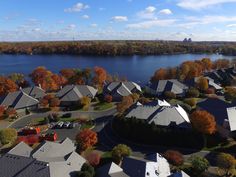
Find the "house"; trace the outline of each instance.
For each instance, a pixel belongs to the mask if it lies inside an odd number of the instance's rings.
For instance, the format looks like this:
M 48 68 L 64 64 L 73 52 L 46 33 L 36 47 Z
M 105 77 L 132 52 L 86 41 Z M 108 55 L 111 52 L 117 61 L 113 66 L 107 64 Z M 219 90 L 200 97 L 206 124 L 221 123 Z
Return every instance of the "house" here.
M 217 91 L 219 91 L 223 89 L 219 84 L 215 83 L 215 82 L 212 78 L 208 77 L 205 77 L 208 81 L 209 88 L 213 88 Z M 195 78 L 185 81 L 185 84 L 189 86 L 190 87 L 195 87 L 197 82 L 200 77 L 193 77 Z
M 188 86 L 187 86 L 176 79 L 172 79 L 168 80 L 161 80 L 154 82 L 153 82 L 149 84 L 145 87 L 145 91 L 149 94 L 156 96 L 158 96 L 162 95 L 166 92 L 172 92 L 177 95 L 179 96 L 183 96 L 188 88 Z
M 163 101 L 159 100 L 159 101 L 143 105 L 140 103 L 138 103 L 132 106 L 127 112 L 128 112 L 125 117 L 130 118 L 134 117 L 138 119 L 144 120 L 149 124 L 153 123 L 156 125 L 165 127 L 169 127 L 188 128 L 190 125 L 190 121 L 188 115 L 184 109 L 179 105 L 175 106 L 171 106 L 170 104 L 165 101 Z
M 76 152 L 76 148 L 73 143 L 70 139 L 66 138 L 65 140 L 59 143 L 50 142 L 46 141 L 42 143 L 35 149 L 33 149 L 27 145 L 22 142 L 15 146 L 14 148 L 4 155 L 0 157 L 0 176 L 9 177 L 33 177 L 31 176 L 40 177 L 71 177 L 75 176 L 76 172 L 80 170 L 82 166 L 86 161 L 85 159 Z
M 17 92 L 12 92 L 0 98 L 0 105 L 13 108 L 17 110 L 32 109 L 33 109 L 37 108 L 39 101 L 31 96 L 22 91 L 15 91 Z
M 84 97 L 88 97 L 92 99 L 96 96 L 98 90 L 90 86 L 86 85 L 68 85 L 64 87 L 55 95 L 60 99 L 62 107 L 63 106 L 67 106 L 72 105 L 78 102 Z
M 35 86 L 31 87 L 23 88 L 21 90 L 25 93 L 32 97 L 37 99 L 41 99 L 42 98 L 46 95 L 45 90 L 42 89 L 41 86 Z
M 231 107 L 226 109 L 227 113 L 228 120 L 228 124 L 225 123 L 224 127 L 227 128 L 232 132 L 232 131 L 236 131 L 236 107 L 234 106 L 235 107 Z
M 108 84 L 104 87 L 104 95 L 111 95 L 114 101 L 120 101 L 124 96 L 128 96 L 134 93 L 141 93 L 142 91 L 140 86 L 134 82 L 112 82 Z
M 124 171 L 123 173 L 123 169 L 119 166 L 114 163 L 115 162 L 111 162 L 107 164 L 106 164 L 99 168 L 98 169 L 96 172 L 96 177 L 129 177 Z
M 150 155 L 143 159 L 134 157 L 125 157 L 122 162 L 121 167 L 126 174 L 131 177 L 166 177 L 170 175 L 171 175 L 170 170 L 169 164 L 168 164 L 167 160 L 160 155 L 158 154 L 154 155 Z M 157 158 L 152 158 L 155 157 Z

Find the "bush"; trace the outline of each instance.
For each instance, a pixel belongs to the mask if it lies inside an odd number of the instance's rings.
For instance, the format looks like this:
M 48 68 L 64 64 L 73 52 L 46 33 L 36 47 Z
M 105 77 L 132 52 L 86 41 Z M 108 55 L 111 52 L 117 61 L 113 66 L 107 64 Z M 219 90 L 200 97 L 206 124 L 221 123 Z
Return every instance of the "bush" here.
M 194 97 L 197 98 L 199 97 L 200 93 L 198 90 L 199 89 L 194 88 L 190 88 L 187 92 L 186 95 L 187 97 L 192 98 Z
M 175 166 L 179 166 L 183 164 L 184 163 L 184 159 L 182 154 L 180 152 L 172 150 L 167 150 L 163 155 L 167 160 L 169 163 Z
M 169 99 L 175 99 L 176 98 L 176 94 L 172 92 L 168 91 L 166 91 L 165 93 L 164 91 L 164 96 Z
M 184 102 L 185 103 L 192 107 L 195 107 L 197 103 L 195 98 L 187 98 L 189 99 L 185 99 Z
M 13 143 L 16 141 L 17 137 L 17 131 L 15 129 L 11 128 L 5 128 L 7 129 L 0 130 L 0 140 L 1 144 L 6 145 L 4 144 Z
M 190 105 L 183 103 L 178 104 L 187 112 L 190 113 L 192 111 L 192 107 Z
M 112 149 L 111 155 L 112 153 L 112 157 L 115 163 L 116 162 L 118 165 L 120 162 L 123 158 L 123 157 L 130 156 L 132 152 L 132 150 L 127 145 L 123 144 L 120 144 L 116 146 Z
M 101 156 L 98 152 L 94 151 L 91 152 L 85 156 L 86 160 L 88 161 L 90 165 L 95 166 L 96 166 L 100 163 L 101 157 Z
M 86 163 L 85 162 L 81 168 L 81 170 L 82 171 L 78 172 L 78 176 L 81 177 L 93 177 L 95 175 L 95 171 L 93 167 L 90 165 Z
M 111 103 L 113 98 L 112 97 L 111 95 L 105 95 L 104 100 L 105 102 L 110 103 Z
M 209 163 L 207 159 L 203 157 L 198 156 L 195 156 L 191 157 L 191 162 L 193 170 L 196 176 L 198 176 L 202 174 L 202 173 L 208 169 L 209 165 Z

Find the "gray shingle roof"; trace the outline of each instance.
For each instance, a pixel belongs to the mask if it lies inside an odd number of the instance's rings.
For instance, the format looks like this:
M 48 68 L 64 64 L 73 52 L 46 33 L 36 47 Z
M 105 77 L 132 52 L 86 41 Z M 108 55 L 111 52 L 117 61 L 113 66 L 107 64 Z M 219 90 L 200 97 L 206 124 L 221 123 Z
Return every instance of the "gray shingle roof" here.
M 21 91 L 17 91 L 17 92 L 8 93 L 6 96 L 1 99 L 1 103 L 0 104 L 8 107 L 11 107 L 15 109 L 20 109 L 29 107 L 37 105 L 39 102 L 38 100 L 32 97 Z
M 23 88 L 22 91 L 30 96 L 31 96 L 37 99 L 42 98 L 46 95 L 45 91 L 40 87 L 36 86 L 31 87 Z
M 129 111 L 125 117 L 129 118 L 134 117 L 138 119 L 142 119 L 148 121 L 146 122 L 150 123 L 154 122 L 156 125 L 165 126 L 169 126 L 173 124 L 174 122 L 177 126 L 182 127 L 187 127 L 190 122 L 187 114 L 182 107 L 178 105 L 176 106 L 171 106 L 167 104 L 161 104 L 165 102 L 158 101 L 157 104 L 146 104 L 148 105 L 137 104 L 131 107 Z
M 113 162 L 109 162 L 111 163 L 106 164 L 98 169 L 96 172 L 96 177 L 129 177 L 128 175 L 124 173 L 122 168 L 121 168 Z
M 20 156 L 9 154 L 4 154 L 0 159 L 0 176 L 3 177 L 50 177 L 49 170 L 49 166 L 48 168 L 47 163 L 38 161 L 32 158 L 31 158 Z
M 8 152 L 10 154 L 22 156 L 26 157 L 30 157 L 31 153 L 31 152 L 33 149 L 29 146 L 23 142 L 21 142 L 13 148 Z
M 42 143 L 34 150 L 33 150 L 24 143 L 20 143 L 16 146 L 0 159 L 0 176 L 9 177 L 68 177 L 72 177 L 71 173 L 81 170 L 82 165 L 87 161 L 75 151 L 75 147 L 72 141 L 67 137 L 65 140 L 59 143 L 50 142 L 46 141 Z M 8 166 L 9 165 L 7 169 L 4 163 L 5 160 Z M 11 165 L 15 165 L 11 172 Z M 1 174 L 8 174 L 4 175 Z
M 127 96 L 133 93 L 135 92 L 133 91 L 137 91 L 141 92 L 142 91 L 140 86 L 137 84 L 133 82 L 112 82 L 106 86 L 105 91 L 106 92 L 109 94 L 114 95 L 114 94 L 117 95 L 124 97 L 122 96 Z
M 149 89 L 154 90 L 151 92 L 154 92 L 158 94 L 168 91 L 170 91 L 176 94 L 182 94 L 188 87 L 186 85 L 175 79 L 172 79 L 168 80 L 161 80 L 154 82 L 147 86 Z
M 83 97 L 88 96 L 86 97 L 94 98 L 98 90 L 90 86 L 84 85 L 68 85 L 64 87 L 55 95 L 60 98 L 61 101 L 78 101 Z

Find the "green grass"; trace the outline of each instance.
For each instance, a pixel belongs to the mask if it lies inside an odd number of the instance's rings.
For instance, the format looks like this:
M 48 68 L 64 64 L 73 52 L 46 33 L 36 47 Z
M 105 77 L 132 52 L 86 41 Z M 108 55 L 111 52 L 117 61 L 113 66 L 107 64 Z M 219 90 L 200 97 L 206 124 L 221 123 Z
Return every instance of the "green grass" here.
M 39 118 L 37 118 L 32 120 L 32 123 L 35 124 L 40 125 L 38 124 L 43 124 L 45 118 L 43 117 Z
M 77 118 L 70 117 L 68 118 L 60 118 L 60 121 L 65 122 L 73 122 L 79 119 Z
M 111 158 L 112 156 L 111 157 L 111 153 L 112 152 L 108 151 L 104 153 L 103 153 L 101 157 L 104 158 Z
M 93 127 L 94 125 L 89 123 L 85 123 L 81 125 L 81 130 L 85 129 L 89 129 Z
M 112 107 L 114 105 L 112 103 L 103 102 L 95 104 L 94 110 L 99 111 L 106 110 Z

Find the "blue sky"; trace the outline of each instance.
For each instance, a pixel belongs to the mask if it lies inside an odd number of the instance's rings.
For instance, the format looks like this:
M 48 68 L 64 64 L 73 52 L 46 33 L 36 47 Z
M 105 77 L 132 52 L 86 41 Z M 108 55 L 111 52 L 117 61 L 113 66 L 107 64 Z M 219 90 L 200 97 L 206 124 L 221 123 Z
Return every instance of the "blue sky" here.
M 126 39 L 153 40 L 157 39 L 168 40 L 182 40 L 186 37 L 190 37 L 194 40 L 198 41 L 207 40 L 215 40 L 236 41 L 236 0 L 115 0 L 22 0 L 0 0 L 0 41 L 36 41 L 59 40 L 99 40 Z

